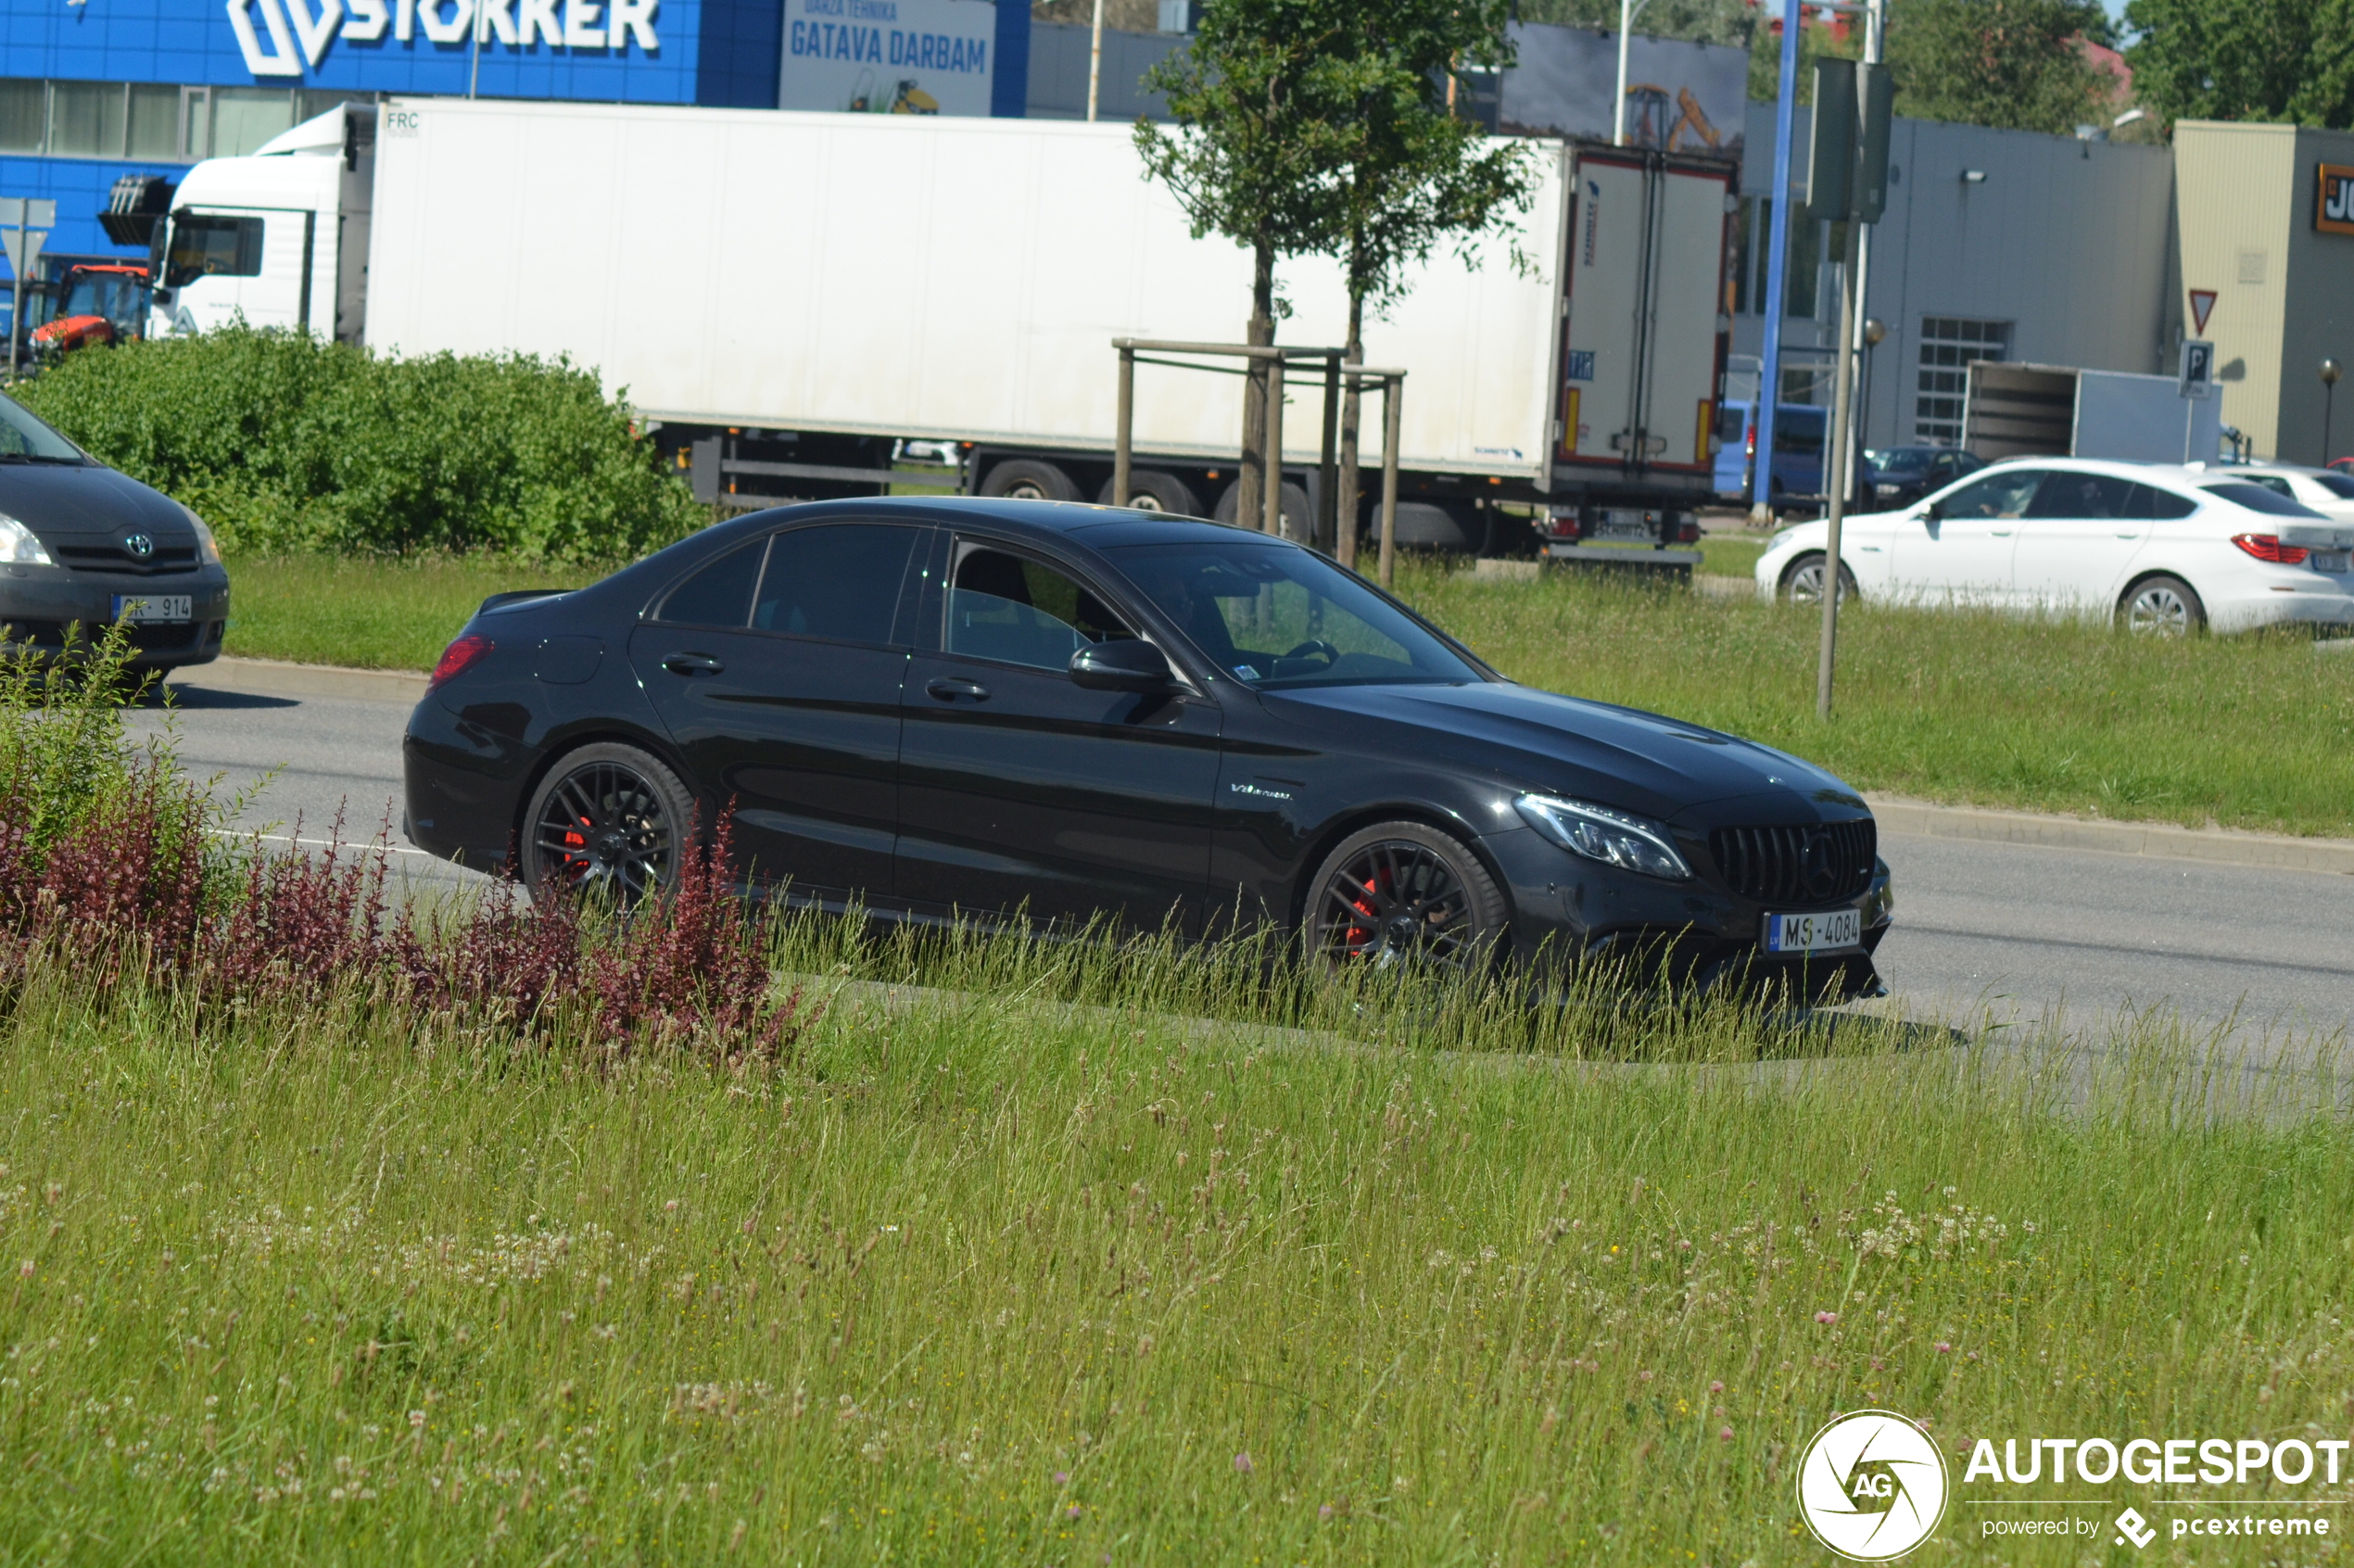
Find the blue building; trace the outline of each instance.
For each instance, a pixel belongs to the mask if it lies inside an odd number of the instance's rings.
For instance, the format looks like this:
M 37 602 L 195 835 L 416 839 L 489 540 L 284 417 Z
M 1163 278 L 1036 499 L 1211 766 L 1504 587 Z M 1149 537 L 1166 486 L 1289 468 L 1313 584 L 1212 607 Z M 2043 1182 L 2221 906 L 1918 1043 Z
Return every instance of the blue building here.
M 202 158 L 249 153 L 276 133 L 342 101 L 401 95 L 773 107 L 778 100 L 784 0 L 0 0 L 0 196 L 54 198 L 57 219 L 46 245 L 49 254 L 123 255 L 96 221 L 117 178 L 133 173 L 172 179 Z M 1026 0 L 999 5 L 993 113 L 1023 114 L 1031 19 Z

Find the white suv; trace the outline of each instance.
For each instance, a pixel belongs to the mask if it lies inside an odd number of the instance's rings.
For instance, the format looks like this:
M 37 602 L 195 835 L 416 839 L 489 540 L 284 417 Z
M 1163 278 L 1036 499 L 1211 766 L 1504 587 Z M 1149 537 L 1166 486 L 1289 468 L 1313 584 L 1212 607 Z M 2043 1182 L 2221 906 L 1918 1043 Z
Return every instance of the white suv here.
M 2354 517 L 2325 515 L 2242 471 L 2057 458 L 2024 458 L 1994 463 L 1902 511 L 1856 515 L 1844 522 L 1839 577 L 1841 593 L 1915 604 L 1990 606 L 2123 619 L 2135 631 L 2176 636 L 2205 627 L 2228 633 L 2287 622 L 2354 626 Z M 1779 532 L 1756 564 L 1761 595 L 1820 601 L 1828 525 L 1818 519 Z

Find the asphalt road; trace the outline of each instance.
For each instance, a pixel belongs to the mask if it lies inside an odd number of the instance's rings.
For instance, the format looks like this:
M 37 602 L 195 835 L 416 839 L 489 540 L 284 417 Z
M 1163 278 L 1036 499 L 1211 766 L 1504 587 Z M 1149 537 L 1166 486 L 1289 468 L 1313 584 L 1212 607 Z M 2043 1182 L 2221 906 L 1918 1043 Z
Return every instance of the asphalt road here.
M 2170 1009 L 2200 1031 L 2226 1024 L 2250 1041 L 2354 1035 L 2354 876 L 2239 867 L 2099 853 L 1890 835 L 1882 842 L 1897 885 L 1896 927 L 1879 952 L 1879 967 L 1904 1012 L 1968 1028 L 1989 1018 L 2013 1027 L 2044 1020 L 2094 1029 L 2127 1011 Z M 472 879 L 399 840 L 399 738 L 408 709 L 393 702 L 272 696 L 208 689 L 200 669 L 177 679 L 181 757 L 197 776 L 221 775 L 219 789 L 247 788 L 276 770 L 242 821 L 308 841 L 323 840 L 340 809 L 348 837 L 369 838 L 389 812 L 401 871 L 440 885 Z M 133 724 L 154 728 L 160 717 L 143 712 Z

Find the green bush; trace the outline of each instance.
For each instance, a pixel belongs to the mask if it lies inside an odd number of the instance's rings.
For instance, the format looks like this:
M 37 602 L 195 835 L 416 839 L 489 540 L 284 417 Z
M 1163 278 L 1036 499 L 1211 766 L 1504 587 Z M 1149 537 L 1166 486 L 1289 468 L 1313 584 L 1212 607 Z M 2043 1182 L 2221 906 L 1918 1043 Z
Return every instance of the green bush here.
M 658 471 L 651 445 L 632 433 L 626 405 L 605 399 L 595 373 L 564 360 L 514 355 L 393 359 L 306 335 L 236 325 L 197 337 L 145 342 L 75 354 L 19 391 L 21 400 L 97 457 L 194 507 L 233 550 L 391 552 L 495 550 L 528 558 L 598 561 L 631 558 L 673 540 L 708 520 L 679 481 Z

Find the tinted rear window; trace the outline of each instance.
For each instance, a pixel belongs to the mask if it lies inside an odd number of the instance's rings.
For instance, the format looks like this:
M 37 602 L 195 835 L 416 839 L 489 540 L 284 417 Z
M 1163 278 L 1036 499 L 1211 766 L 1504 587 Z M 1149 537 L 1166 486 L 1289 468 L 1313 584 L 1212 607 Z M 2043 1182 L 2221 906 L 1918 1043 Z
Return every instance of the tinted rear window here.
M 666 623 L 734 627 L 745 626 L 760 563 L 761 544 L 756 541 L 723 554 L 674 588 L 664 601 L 654 619 Z
M 2242 481 L 2207 485 L 2200 487 L 2209 493 L 2250 510 L 2272 515 L 2303 518 L 2318 518 L 2322 515 L 2291 499 L 2258 484 Z

